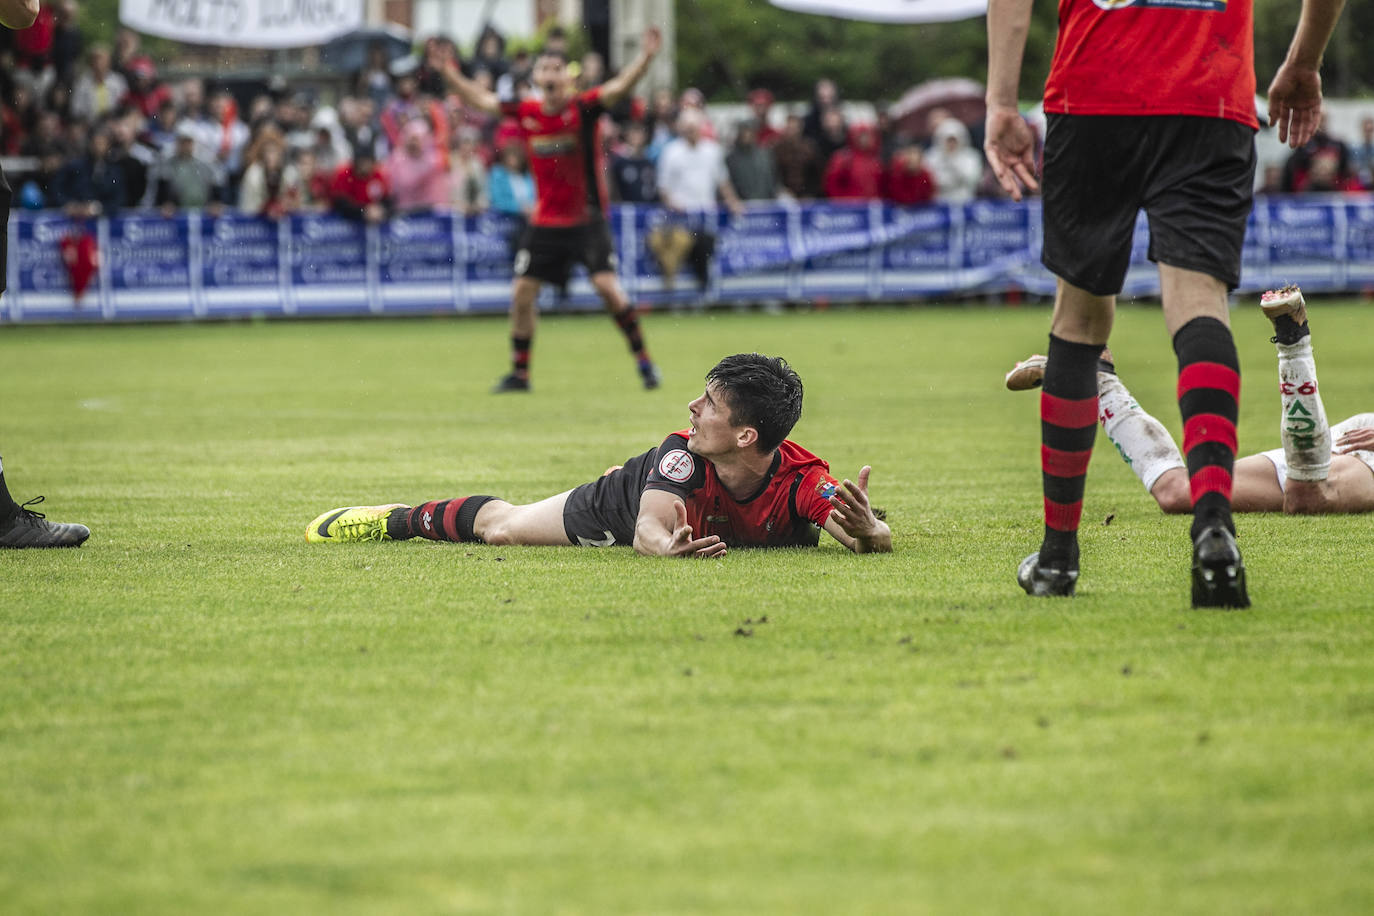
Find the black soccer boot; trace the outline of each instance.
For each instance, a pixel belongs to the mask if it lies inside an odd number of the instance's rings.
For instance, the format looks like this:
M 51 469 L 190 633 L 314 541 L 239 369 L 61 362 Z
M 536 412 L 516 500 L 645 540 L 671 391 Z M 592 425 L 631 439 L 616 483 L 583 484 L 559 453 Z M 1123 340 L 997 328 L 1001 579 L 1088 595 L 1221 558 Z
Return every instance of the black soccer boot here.
M 1039 597 L 1073 597 L 1079 572 L 1077 569 L 1058 569 L 1042 567 L 1039 562 L 1040 553 L 1038 551 L 1026 557 L 1021 563 L 1017 572 L 1017 582 L 1029 595 Z
M 47 521 L 43 513 L 28 508 L 45 500 L 42 495 L 22 504 L 17 515 L 7 522 L 0 523 L 0 547 L 13 549 L 34 548 L 77 547 L 89 538 L 91 532 L 85 525 L 70 523 L 56 523 Z
M 492 393 L 523 392 L 529 392 L 531 388 L 530 380 L 519 376 L 512 372 L 501 378 L 492 388 Z
M 1203 529 L 1194 542 L 1192 569 L 1192 604 L 1194 608 L 1210 607 L 1239 609 L 1249 607 L 1244 564 L 1234 537 L 1225 526 L 1215 525 Z

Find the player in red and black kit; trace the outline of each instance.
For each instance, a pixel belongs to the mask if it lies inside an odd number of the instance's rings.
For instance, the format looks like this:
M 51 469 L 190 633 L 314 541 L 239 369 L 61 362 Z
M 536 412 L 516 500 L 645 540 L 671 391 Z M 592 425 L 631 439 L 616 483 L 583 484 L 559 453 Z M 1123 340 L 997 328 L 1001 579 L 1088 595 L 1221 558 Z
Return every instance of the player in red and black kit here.
M 307 542 L 331 542 L 424 539 L 509 545 L 588 546 L 631 545 L 643 555 L 720 557 L 731 547 L 816 546 L 821 528 L 855 553 L 891 551 L 891 533 L 867 501 L 870 467 L 862 467 L 856 483 L 831 478 L 826 462 L 785 438 L 802 414 L 802 381 L 784 360 L 753 353 L 724 358 L 707 374 L 705 392 L 689 404 L 691 428 L 670 434 L 663 443 L 606 472 L 601 478 L 535 503 L 518 506 L 488 495 L 429 501 L 414 507 L 402 504 L 334 509 L 316 518 L 306 530 Z
M 1079 571 L 1077 532 L 1098 414 L 1096 363 L 1112 329 L 1115 301 L 1127 271 L 1137 211 L 1143 207 L 1150 222 L 1149 257 L 1159 264 L 1164 317 L 1178 360 L 1178 395 L 1193 512 L 1192 606 L 1248 607 L 1244 565 L 1235 541 L 1231 503 L 1240 381 L 1239 364 L 1228 318 L 1228 292 L 1238 285 L 1246 221 L 1251 209 L 1255 156 L 1253 4 L 1245 0 L 1059 0 L 1059 33 L 1044 100 L 1048 123 L 1043 165 L 1043 263 L 1059 277 L 1041 399 L 1044 535 L 1041 548 L 1020 563 L 1017 581 L 1032 596 L 1072 596 Z M 989 67 L 985 152 L 1000 183 L 1015 199 L 1035 188 L 1033 135 L 1017 110 L 1019 75 L 1033 0 L 991 0 L 988 11 Z M 1297 148 L 1309 139 L 1319 122 L 1321 103 L 1319 67 L 1343 0 L 1303 0 L 1301 18 L 1286 60 L 1269 88 L 1269 115 L 1282 140 Z M 1281 343 L 1306 329 L 1287 316 L 1275 325 Z
M 584 264 L 594 287 L 625 336 L 636 359 L 643 385 L 652 390 L 661 381 L 644 345 L 638 319 L 616 277 L 613 245 L 605 214 L 607 198 L 598 119 L 642 78 L 661 45 L 661 35 L 655 27 L 644 32 L 640 54 L 630 66 L 598 87 L 577 94 L 563 52 L 545 50 L 535 59 L 531 79 L 543 97 L 502 104 L 495 94 L 463 76 L 454 62 L 445 70 L 445 79 L 466 105 L 514 118 L 525 143 L 536 192 L 536 206 L 517 250 L 511 312 L 512 371 L 495 386 L 497 392 L 530 390 L 530 354 L 537 318 L 536 298 L 543 283 L 565 286 L 575 263 Z

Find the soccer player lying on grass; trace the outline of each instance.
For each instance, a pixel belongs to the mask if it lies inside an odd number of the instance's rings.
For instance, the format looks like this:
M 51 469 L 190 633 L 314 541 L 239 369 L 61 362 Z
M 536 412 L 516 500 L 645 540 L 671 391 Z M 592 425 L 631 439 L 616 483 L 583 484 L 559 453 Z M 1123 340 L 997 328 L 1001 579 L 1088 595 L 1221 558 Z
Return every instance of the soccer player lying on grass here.
M 1233 505 L 1237 511 L 1281 511 L 1292 514 L 1360 513 L 1374 510 L 1374 413 L 1361 413 L 1329 428 L 1318 388 L 1305 303 L 1297 286 L 1265 293 L 1260 306 L 1274 324 L 1281 398 L 1281 447 L 1236 460 Z M 1099 420 L 1112 443 L 1165 513 L 1188 513 L 1193 508 L 1185 463 L 1165 427 L 1140 407 L 1114 372 L 1109 351 L 1104 349 L 1097 376 Z M 1036 355 L 1018 364 L 1005 378 L 1008 389 L 1023 390 L 1040 385 L 1046 357 Z
M 783 359 L 743 353 L 722 359 L 706 376 L 705 391 L 688 405 L 691 428 L 670 434 L 661 444 L 609 470 L 599 479 L 532 504 L 516 505 L 488 495 L 430 501 L 414 507 L 401 504 L 333 509 L 316 518 L 306 530 L 307 542 L 425 539 L 507 545 L 580 546 L 631 545 L 643 555 L 721 557 L 732 547 L 816 546 L 820 527 L 855 553 L 891 551 L 891 532 L 868 501 L 869 466 L 860 469 L 857 483 L 832 479 L 827 463 L 785 438 L 802 415 L 803 385 L 798 375 Z

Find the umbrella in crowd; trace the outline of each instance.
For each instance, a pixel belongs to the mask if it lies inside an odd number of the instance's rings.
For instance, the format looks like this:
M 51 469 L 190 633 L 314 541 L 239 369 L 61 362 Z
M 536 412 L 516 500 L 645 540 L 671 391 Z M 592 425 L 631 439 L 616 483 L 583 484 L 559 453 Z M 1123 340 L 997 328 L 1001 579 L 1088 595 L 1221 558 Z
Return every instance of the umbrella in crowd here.
M 321 58 L 324 65 L 337 70 L 349 72 L 361 69 L 367 61 L 369 49 L 375 45 L 384 48 L 387 63 L 410 54 L 412 49 L 412 39 L 410 30 L 394 25 L 356 29 L 326 43 L 323 48 Z
M 930 113 L 937 109 L 945 109 L 956 119 L 972 127 L 981 125 L 986 114 L 985 89 L 981 83 L 967 78 L 946 78 L 927 81 L 910 89 L 887 110 L 897 132 L 922 140 L 929 138 L 931 132 L 928 122 Z

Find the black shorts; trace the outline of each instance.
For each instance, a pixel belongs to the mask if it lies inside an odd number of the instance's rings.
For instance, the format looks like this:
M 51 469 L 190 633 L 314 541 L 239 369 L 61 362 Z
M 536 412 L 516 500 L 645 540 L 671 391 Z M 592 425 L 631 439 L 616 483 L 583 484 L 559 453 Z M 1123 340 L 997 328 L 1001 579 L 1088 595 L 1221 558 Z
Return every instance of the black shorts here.
M 1092 116 L 1049 114 L 1043 167 L 1043 264 L 1060 278 L 1097 296 L 1120 293 L 1128 267 L 1137 212 L 1143 207 L 1148 217 L 1150 238 L 1148 256 L 1153 261 L 1214 276 L 1232 290 L 1238 285 L 1246 222 L 1251 211 L 1256 160 L 1253 129 L 1238 122 L 1219 118 L 1183 116 Z
M 561 286 L 567 285 L 573 265 L 582 263 L 590 274 L 615 270 L 615 256 L 609 227 L 604 218 L 597 216 L 585 224 L 566 227 L 528 226 L 521 237 L 514 264 L 514 274 Z
M 571 491 L 564 507 L 564 523 L 566 536 L 574 545 L 585 546 L 632 545 L 641 496 L 650 471 L 654 466 L 658 449 L 654 448 L 625 461 L 624 466 Z

